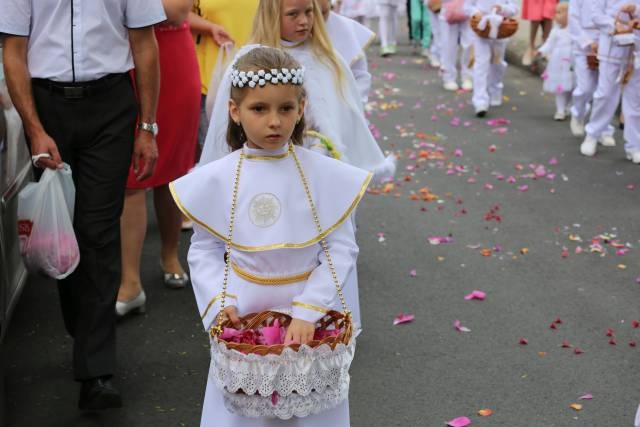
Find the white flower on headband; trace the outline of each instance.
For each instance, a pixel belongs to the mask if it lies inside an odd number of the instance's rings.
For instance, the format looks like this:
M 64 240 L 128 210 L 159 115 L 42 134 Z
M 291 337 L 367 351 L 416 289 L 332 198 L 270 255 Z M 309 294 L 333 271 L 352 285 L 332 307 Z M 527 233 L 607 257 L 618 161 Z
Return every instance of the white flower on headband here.
M 301 85 L 303 84 L 304 68 L 294 69 L 283 68 L 279 70 L 275 69 L 268 70 L 246 71 L 241 71 L 235 68 L 231 72 L 231 81 L 233 86 L 236 87 L 242 88 L 248 85 L 249 87 L 253 88 L 257 86 L 264 87 L 267 83 L 276 84 L 286 84 Z

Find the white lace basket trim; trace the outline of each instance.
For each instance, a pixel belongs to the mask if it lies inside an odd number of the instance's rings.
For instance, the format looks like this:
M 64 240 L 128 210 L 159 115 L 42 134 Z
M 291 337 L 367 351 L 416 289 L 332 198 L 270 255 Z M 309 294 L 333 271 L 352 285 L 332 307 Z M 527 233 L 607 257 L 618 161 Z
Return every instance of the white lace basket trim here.
M 339 388 L 327 388 L 320 392 L 314 391 L 305 396 L 295 393 L 289 395 L 285 397 L 279 395 L 275 406 L 272 401 L 271 396 L 265 397 L 256 394 L 251 395 L 223 392 L 225 408 L 232 413 L 242 416 L 253 418 L 279 418 L 285 420 L 295 417 L 302 417 L 317 414 L 335 407 L 348 398 L 350 377 L 347 375 L 342 378 Z
M 303 345 L 297 352 L 286 347 L 280 355 L 267 355 L 247 354 L 227 349 L 224 343 L 212 340 L 211 357 L 214 368 L 211 372 L 211 377 L 221 391 L 234 393 L 241 390 L 248 395 L 258 394 L 269 398 L 275 391 L 282 397 L 288 396 L 294 392 L 303 396 L 309 395 L 314 390 L 322 390 L 326 388 L 339 389 L 344 379 L 348 377 L 349 368 L 354 356 L 355 348 L 355 336 L 348 345 L 340 344 L 333 350 L 326 344 L 313 348 Z

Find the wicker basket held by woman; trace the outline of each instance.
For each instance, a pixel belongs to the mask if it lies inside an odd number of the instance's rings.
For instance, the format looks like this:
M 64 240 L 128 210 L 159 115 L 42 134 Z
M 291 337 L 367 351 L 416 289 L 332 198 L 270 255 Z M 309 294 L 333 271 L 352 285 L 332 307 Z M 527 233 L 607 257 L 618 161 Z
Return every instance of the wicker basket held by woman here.
M 514 18 L 503 18 L 499 26 L 497 33 L 495 37 L 491 37 L 492 30 L 490 22 L 486 22 L 486 26 L 482 29 L 480 27 L 484 16 L 480 14 L 475 14 L 469 20 L 471 28 L 479 37 L 501 39 L 510 37 L 518 30 L 518 21 Z

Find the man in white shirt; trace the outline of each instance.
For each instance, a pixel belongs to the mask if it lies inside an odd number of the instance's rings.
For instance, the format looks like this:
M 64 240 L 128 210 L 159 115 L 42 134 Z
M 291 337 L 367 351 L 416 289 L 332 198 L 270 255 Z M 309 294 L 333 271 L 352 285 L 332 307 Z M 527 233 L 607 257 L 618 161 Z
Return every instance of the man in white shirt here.
M 80 250 L 81 259 L 78 268 L 67 278 L 58 282 L 61 303 L 66 329 L 74 339 L 73 354 L 74 378 L 82 383 L 78 405 L 83 411 L 121 407 L 121 396 L 109 381 L 115 370 L 115 305 L 119 284 L 118 267 L 120 263 L 119 219 L 122 211 L 125 184 L 131 162 L 139 180 L 151 176 L 157 158 L 155 117 L 159 86 L 158 50 L 152 26 L 166 19 L 161 0 L 0 0 L 0 33 L 4 33 L 4 63 L 7 84 L 14 104 L 20 114 L 36 168 L 57 168 L 64 162 L 71 166 L 76 189 L 74 227 Z M 137 99 L 129 72 L 135 66 Z M 140 131 L 135 135 L 136 117 Z

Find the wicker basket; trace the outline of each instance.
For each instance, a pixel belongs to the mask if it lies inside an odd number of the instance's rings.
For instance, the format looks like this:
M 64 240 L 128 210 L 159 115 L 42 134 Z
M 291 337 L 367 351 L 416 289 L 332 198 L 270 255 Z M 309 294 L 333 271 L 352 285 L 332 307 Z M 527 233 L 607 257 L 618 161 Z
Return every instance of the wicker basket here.
M 431 12 L 435 13 L 439 13 L 441 11 L 442 5 L 442 1 L 440 0 L 429 0 L 427 4 L 427 6 Z
M 219 312 L 215 324 L 211 329 L 211 359 L 213 368 L 210 372 L 211 378 L 221 392 L 227 408 L 234 413 L 250 417 L 256 416 L 286 419 L 292 416 L 306 416 L 336 406 L 348 397 L 349 369 L 355 353 L 355 340 L 352 321 L 326 240 L 320 240 L 343 311 L 328 311 L 316 324 L 316 332 L 334 331 L 319 340 L 313 340 L 304 344 L 286 344 L 264 345 L 249 343 L 238 343 L 222 339 L 224 327 L 233 327 L 224 312 L 230 266 L 231 248 L 241 170 L 245 155 L 241 152 L 236 168 L 231 209 L 229 231 L 225 246 L 225 266 Z M 285 328 L 291 324 L 291 315 L 269 310 L 242 316 L 241 321 L 244 331 L 256 331 L 261 327 L 273 326 L 276 321 Z M 322 233 L 317 211 L 310 192 L 308 182 L 294 148 L 291 143 L 288 148 L 304 187 L 318 233 Z
M 586 55 L 586 59 L 588 68 L 591 70 L 598 70 L 599 66 L 599 61 L 596 54 L 590 54 Z
M 498 32 L 497 39 L 501 39 L 511 37 L 517 31 L 518 27 L 518 21 L 514 18 L 504 18 L 504 19 L 499 28 Z M 489 25 L 483 30 L 478 29 L 478 26 L 482 17 L 480 14 L 476 14 L 471 17 L 469 21 L 471 27 L 476 34 L 480 37 L 484 38 L 488 38 L 491 30 L 490 25 Z
M 339 344 L 343 344 L 348 345 L 353 334 L 353 329 L 351 319 L 341 312 L 333 311 L 329 311 L 316 325 L 316 330 L 325 331 L 331 329 L 342 331 L 337 335 L 328 337 L 321 340 L 314 340 L 307 343 L 306 345 L 313 348 L 326 344 L 333 350 Z M 263 326 L 272 326 L 276 318 L 282 327 L 288 327 L 291 321 L 291 317 L 284 313 L 273 311 L 262 311 L 264 312 L 255 313 L 244 316 L 240 319 L 245 330 L 255 330 Z M 244 354 L 255 354 L 263 356 L 269 354 L 276 355 L 280 355 L 285 348 L 289 347 L 297 351 L 301 345 L 296 344 L 256 345 L 226 341 L 216 337 L 212 333 L 212 338 L 216 339 L 220 342 L 225 344 L 228 349 L 235 350 Z M 222 323 L 222 327 L 234 327 L 228 319 Z

